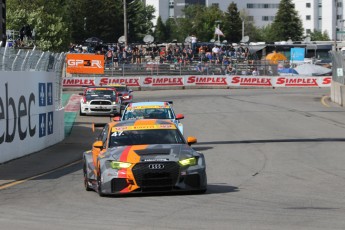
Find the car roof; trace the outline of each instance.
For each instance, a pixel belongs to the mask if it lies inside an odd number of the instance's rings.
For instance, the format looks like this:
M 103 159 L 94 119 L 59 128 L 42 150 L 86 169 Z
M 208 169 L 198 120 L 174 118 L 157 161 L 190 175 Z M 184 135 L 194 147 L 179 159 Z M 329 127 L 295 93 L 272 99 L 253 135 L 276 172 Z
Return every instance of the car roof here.
M 97 87 L 89 87 L 85 90 L 110 90 L 108 89 L 113 90 L 114 90 L 114 87 L 105 87 L 99 86 Z
M 111 129 L 114 133 L 116 131 L 133 130 L 139 130 L 160 129 L 177 129 L 176 125 L 171 121 L 170 120 L 152 119 L 139 119 L 135 120 L 128 120 L 116 122 L 111 122 L 110 125 Z
M 152 101 L 148 102 L 138 102 L 130 103 L 128 106 L 128 108 L 133 108 L 137 107 L 140 108 L 138 107 L 145 108 L 155 108 L 160 107 L 165 108 L 170 107 L 171 102 L 159 101 Z

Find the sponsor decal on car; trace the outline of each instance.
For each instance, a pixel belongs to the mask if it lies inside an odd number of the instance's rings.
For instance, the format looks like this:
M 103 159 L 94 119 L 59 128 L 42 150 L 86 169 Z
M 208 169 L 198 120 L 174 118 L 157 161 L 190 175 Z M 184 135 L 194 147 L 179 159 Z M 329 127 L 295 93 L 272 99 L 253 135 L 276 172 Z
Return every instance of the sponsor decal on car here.
M 143 130 L 160 129 L 176 129 L 176 126 L 171 124 L 161 124 L 159 125 L 149 125 L 131 126 L 126 126 L 112 127 L 112 132 L 124 131 L 129 130 Z

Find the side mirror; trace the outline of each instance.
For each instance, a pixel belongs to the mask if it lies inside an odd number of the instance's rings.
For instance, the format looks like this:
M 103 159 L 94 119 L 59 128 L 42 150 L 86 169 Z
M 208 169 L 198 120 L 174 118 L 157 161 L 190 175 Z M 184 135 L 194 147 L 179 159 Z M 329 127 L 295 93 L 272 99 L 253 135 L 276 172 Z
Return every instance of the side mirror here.
M 121 117 L 119 116 L 115 116 L 113 119 L 113 121 L 120 121 L 121 119 Z
M 176 120 L 184 119 L 184 115 L 182 114 L 177 114 L 176 116 Z
M 129 89 L 128 92 L 131 93 L 134 91 L 131 89 Z
M 187 137 L 187 142 L 190 147 L 191 145 L 197 143 L 197 141 L 196 137 L 192 136 L 188 136 L 190 137 Z
M 93 148 L 95 148 L 102 149 L 103 147 L 103 142 L 101 141 L 97 141 L 93 143 Z

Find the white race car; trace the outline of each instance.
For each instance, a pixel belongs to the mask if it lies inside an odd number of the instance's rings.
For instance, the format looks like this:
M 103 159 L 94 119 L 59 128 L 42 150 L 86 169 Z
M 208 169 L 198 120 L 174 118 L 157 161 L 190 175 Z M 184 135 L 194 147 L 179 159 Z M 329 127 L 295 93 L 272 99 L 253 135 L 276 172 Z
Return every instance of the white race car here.
M 84 90 L 84 92 L 79 94 L 83 96 L 80 102 L 80 116 L 87 115 L 121 115 L 121 99 L 118 94 L 114 87 L 89 87 Z

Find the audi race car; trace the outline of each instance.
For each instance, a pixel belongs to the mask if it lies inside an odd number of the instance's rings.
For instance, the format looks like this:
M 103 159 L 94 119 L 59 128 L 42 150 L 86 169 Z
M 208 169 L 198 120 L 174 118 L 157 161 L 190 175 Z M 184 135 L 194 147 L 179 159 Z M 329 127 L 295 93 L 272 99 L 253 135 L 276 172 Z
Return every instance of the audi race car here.
M 122 109 L 124 109 L 125 108 L 127 104 L 131 103 L 133 100 L 133 90 L 128 88 L 127 85 L 123 84 L 111 84 L 113 85 L 108 85 L 115 88 L 118 93 L 119 97 L 120 96 L 122 104 Z
M 129 120 L 125 121 L 111 122 L 105 125 L 97 141 L 93 143 L 91 150 L 83 153 L 83 165 L 84 183 L 86 191 L 95 190 L 100 196 L 109 195 L 115 195 L 137 193 L 192 191 L 199 193 L 205 192 L 207 188 L 207 180 L 205 159 L 203 154 L 194 150 L 190 145 L 197 142 L 196 137 L 188 137 L 186 141 L 174 123 L 168 120 L 149 119 L 147 120 Z
M 178 127 L 182 134 L 183 134 L 183 124 L 179 120 L 184 119 L 184 115 L 182 114 L 176 114 L 176 116 L 172 107 L 173 102 L 172 101 L 166 102 L 155 101 L 153 102 L 140 102 L 132 103 L 128 104 L 124 111 L 120 120 L 139 119 L 167 119 L 173 121 L 177 127 Z
M 109 115 L 114 114 L 112 115 L 121 114 L 121 100 L 117 93 L 115 88 L 111 87 L 87 87 L 83 93 L 79 94 L 83 96 L 80 102 L 80 116 L 87 115 Z

